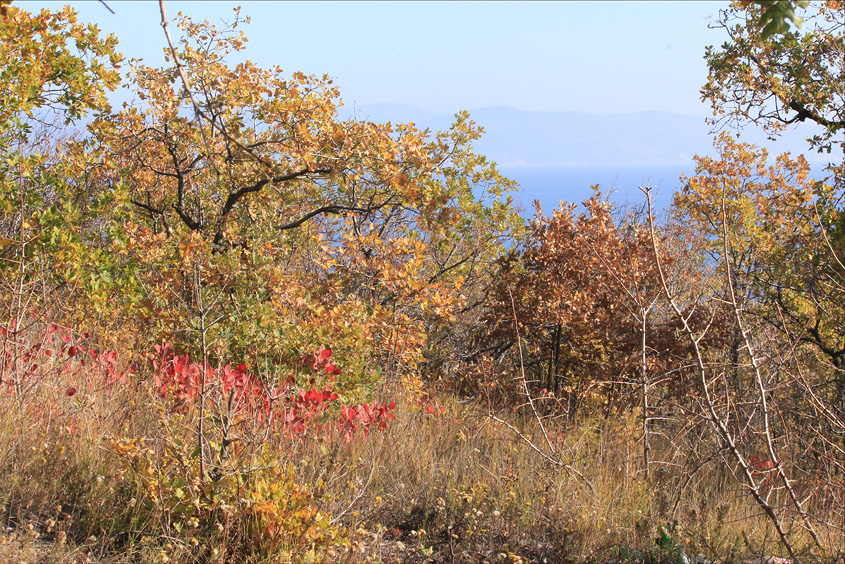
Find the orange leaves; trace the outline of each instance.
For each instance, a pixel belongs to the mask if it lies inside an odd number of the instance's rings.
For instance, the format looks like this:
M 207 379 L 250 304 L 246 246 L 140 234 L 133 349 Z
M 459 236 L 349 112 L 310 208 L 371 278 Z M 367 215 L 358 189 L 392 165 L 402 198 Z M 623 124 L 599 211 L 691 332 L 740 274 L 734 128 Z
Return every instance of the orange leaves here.
M 8 6 L 0 27 L 0 57 L 4 62 L 5 69 L 0 80 L 0 98 L 4 99 L 0 112 L 0 130 L 5 130 L 11 125 L 9 121 L 15 115 L 32 114 L 47 105 L 61 108 L 68 123 L 75 120 L 90 110 L 99 110 L 107 107 L 105 92 L 117 87 L 119 80 L 117 69 L 121 56 L 115 51 L 116 39 L 112 36 L 100 38 L 96 29 L 77 24 L 75 13 L 69 8 L 53 13 L 44 10 L 38 15 L 31 14 L 15 6 Z
M 690 178 L 675 196 L 674 207 L 693 232 L 717 247 L 721 246 L 723 229 L 730 233 L 733 254 L 764 251 L 784 240 L 799 235 L 804 230 L 814 228 L 806 221 L 813 216 L 813 188 L 807 181 L 809 166 L 802 156 L 793 160 L 787 155 L 779 155 L 772 166 L 767 163 L 767 152 L 747 144 L 735 142 L 729 135 L 723 133 L 717 140 L 716 147 L 719 152 L 719 160 L 699 156 L 696 175 Z
M 642 325 L 646 323 L 650 351 L 659 351 L 660 364 L 669 365 L 677 347 L 666 315 L 662 314 L 662 293 L 648 226 L 632 211 L 621 217 L 617 216 L 609 203 L 598 195 L 583 203 L 584 211 L 577 213 L 574 205 L 563 204 L 548 217 L 538 214 L 530 224 L 531 231 L 523 248 L 502 261 L 500 274 L 493 285 L 485 312 L 486 334 L 477 340 L 477 348 L 492 350 L 503 374 L 524 369 L 539 386 L 555 393 L 568 390 L 569 410 L 591 397 L 607 399 L 603 394 L 617 383 L 635 376 L 641 365 Z M 507 386 L 507 382 L 500 378 L 495 386 Z M 673 262 L 663 257 L 664 269 Z

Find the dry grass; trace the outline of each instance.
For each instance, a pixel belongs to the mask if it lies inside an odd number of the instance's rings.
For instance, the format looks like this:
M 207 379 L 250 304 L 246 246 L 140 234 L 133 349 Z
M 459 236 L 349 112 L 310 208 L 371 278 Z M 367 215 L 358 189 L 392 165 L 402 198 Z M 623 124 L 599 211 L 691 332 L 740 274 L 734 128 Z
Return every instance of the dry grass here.
M 225 520 L 218 509 L 198 514 L 194 532 L 187 535 L 165 505 L 150 497 L 133 471 L 111 446 L 114 438 L 164 441 L 168 432 L 189 433 L 195 426 L 195 411 L 168 428 L 159 424 L 166 411 L 149 391 L 144 374 L 134 375 L 136 385 L 105 386 L 95 364 L 82 365 L 45 342 L 39 366 L 26 377 L 35 384 L 16 394 L 0 394 L 0 503 L 2 510 L 0 558 L 3 562 L 163 562 L 234 561 L 269 562 L 339 560 L 363 562 L 670 562 L 680 549 L 689 555 L 736 562 L 757 554 L 780 552 L 770 524 L 756 509 L 696 428 L 667 422 L 655 437 L 651 475 L 646 479 L 641 456 L 640 423 L 636 414 L 546 422 L 553 447 L 570 468 L 552 465 L 508 429 L 488 418 L 487 406 L 446 396 L 426 404 L 398 389 L 385 394 L 398 402 L 397 418 L 387 430 L 356 436 L 350 444 L 333 424 L 278 443 L 272 456 L 282 468 L 293 467 L 296 486 L 311 507 L 331 521 L 330 536 L 313 545 L 260 543 L 237 548 L 255 533 L 254 514 L 237 505 Z M 542 441 L 537 423 L 523 411 L 505 410 L 498 413 L 528 437 Z M 845 545 L 841 533 L 831 526 L 824 531 L 833 555 Z M 3 379 L 21 377 L 21 364 L 6 363 Z M 33 345 L 33 336 L 28 342 L 6 340 L 7 351 Z M 672 540 L 661 548 L 655 543 L 663 528 Z
M 343 469 L 330 496 L 330 511 L 342 511 L 352 504 L 342 521 L 354 531 L 363 527 L 375 534 L 374 546 L 405 546 L 397 561 L 413 560 L 431 552 L 441 561 L 495 561 L 502 554 L 518 555 L 529 561 L 614 561 L 629 547 L 652 559 L 669 558 L 674 548 L 661 549 L 656 543 L 662 526 L 671 536 L 671 545 L 689 554 L 717 560 L 734 561 L 752 557 L 755 552 L 778 554 L 780 550 L 770 524 L 739 486 L 723 471 L 722 460 L 715 458 L 691 472 L 698 461 L 674 448 L 669 440 L 659 441 L 651 477 L 644 476 L 637 416 L 546 424 L 560 451 L 576 472 L 550 464 L 510 431 L 488 418 L 486 408 L 446 399 L 443 414 L 428 414 L 406 405 L 399 420 L 385 433 L 347 449 L 339 447 L 328 457 L 307 448 L 301 453 L 306 481 Z M 535 421 L 511 412 L 510 417 L 524 433 L 541 440 Z M 800 539 L 809 547 L 809 537 Z

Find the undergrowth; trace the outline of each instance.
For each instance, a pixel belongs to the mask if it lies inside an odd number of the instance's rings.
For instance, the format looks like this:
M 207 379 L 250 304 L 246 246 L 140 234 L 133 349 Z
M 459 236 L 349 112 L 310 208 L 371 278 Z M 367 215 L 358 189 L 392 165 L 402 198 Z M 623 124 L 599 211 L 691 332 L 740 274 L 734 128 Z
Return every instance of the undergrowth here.
M 553 465 L 525 440 L 542 440 L 538 424 L 525 410 L 500 408 L 496 416 L 511 423 L 524 437 L 490 418 L 486 402 L 453 396 L 414 395 L 397 388 L 380 391 L 396 405 L 366 404 L 383 410 L 379 423 L 354 418 L 361 406 L 342 406 L 343 399 L 307 379 L 277 392 L 275 409 L 268 412 L 257 387 L 246 398 L 236 388 L 212 387 L 215 371 L 207 372 L 204 414 L 184 386 L 163 377 L 166 366 L 197 366 L 175 354 L 157 362 L 122 361 L 133 356 L 102 352 L 70 330 L 33 322 L 26 331 L 6 331 L 0 439 L 0 497 L 3 525 L 0 552 L 3 561 L 286 562 L 681 562 L 683 556 L 734 561 L 778 550 L 770 525 L 719 465 L 694 429 L 665 424 L 655 445 L 649 477 L 643 469 L 637 412 L 545 421 L 545 430 L 566 464 Z M 333 369 L 329 355 L 317 350 L 301 370 L 322 377 Z M 245 386 L 251 381 L 243 367 L 228 368 Z M 835 527 L 826 529 L 832 546 L 842 545 Z M 205 418 L 202 445 L 197 436 L 201 417 Z

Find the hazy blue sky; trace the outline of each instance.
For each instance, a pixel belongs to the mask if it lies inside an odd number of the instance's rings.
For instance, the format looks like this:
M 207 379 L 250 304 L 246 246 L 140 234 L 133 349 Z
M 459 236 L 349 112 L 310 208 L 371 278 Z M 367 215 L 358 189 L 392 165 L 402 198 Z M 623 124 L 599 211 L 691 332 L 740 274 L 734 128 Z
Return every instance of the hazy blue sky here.
M 697 93 L 707 77 L 703 56 L 706 45 L 722 43 L 723 35 L 708 28 L 708 19 L 728 2 L 356 2 L 166 2 L 171 20 L 180 10 L 194 18 L 215 21 L 231 17 L 233 7 L 239 5 L 253 20 L 245 29 L 248 39 L 246 57 L 263 66 L 279 65 L 286 71 L 300 71 L 335 77 L 346 106 L 385 103 L 405 104 L 436 112 L 449 112 L 503 104 L 524 110 L 581 111 L 593 113 L 659 110 L 705 116 L 710 112 Z M 128 56 L 142 58 L 149 64 L 163 64 L 161 51 L 165 44 L 157 1 L 108 0 L 114 15 L 97 1 L 69 2 L 86 20 L 119 37 L 122 52 Z M 19 3 L 32 10 L 66 3 L 29 1 Z

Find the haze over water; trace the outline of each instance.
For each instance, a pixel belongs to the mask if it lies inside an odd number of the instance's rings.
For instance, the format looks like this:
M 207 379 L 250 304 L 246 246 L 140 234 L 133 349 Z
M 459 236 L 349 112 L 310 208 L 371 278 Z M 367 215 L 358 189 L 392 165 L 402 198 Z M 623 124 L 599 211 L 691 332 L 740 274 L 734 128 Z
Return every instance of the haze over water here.
M 655 207 L 663 209 L 670 205 L 673 192 L 680 184 L 680 174 L 691 175 L 694 171 L 694 163 L 683 165 L 617 165 L 595 165 L 556 167 L 501 167 L 501 172 L 507 177 L 520 183 L 520 188 L 513 198 L 522 205 L 525 215 L 530 217 L 534 212 L 533 200 L 538 200 L 544 214 L 548 215 L 563 202 L 580 204 L 594 194 L 593 185 L 599 185 L 603 194 L 608 195 L 614 204 L 636 206 L 645 202 L 645 196 L 639 187 L 648 185 L 652 187 Z

